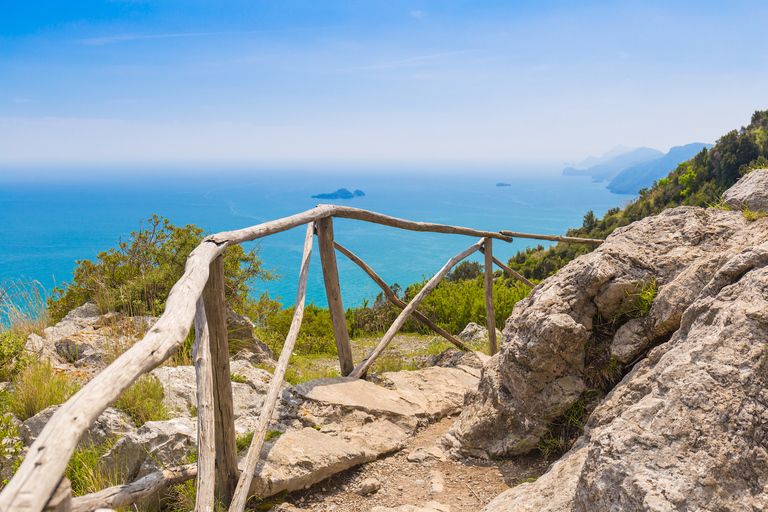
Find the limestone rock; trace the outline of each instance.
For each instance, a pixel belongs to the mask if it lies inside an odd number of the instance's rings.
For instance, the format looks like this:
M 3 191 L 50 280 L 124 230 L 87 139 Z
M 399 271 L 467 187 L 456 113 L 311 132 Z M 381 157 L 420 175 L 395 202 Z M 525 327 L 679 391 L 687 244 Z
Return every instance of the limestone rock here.
M 463 340 L 475 344 L 488 343 L 488 332 L 487 328 L 471 321 L 457 337 Z M 497 329 L 496 331 L 497 339 L 501 339 L 501 332 Z
M 120 437 L 128 433 L 134 433 L 136 429 L 132 420 L 123 412 L 109 407 L 103 412 L 85 433 L 79 442 L 79 446 L 86 446 L 90 444 L 101 444 L 111 438 Z M 26 445 L 31 445 L 55 412 L 59 409 L 60 405 L 52 405 L 22 423 L 19 427 L 19 434 Z
M 35 357 L 40 361 L 47 361 L 54 366 L 62 364 L 65 362 L 58 353 L 55 345 L 50 339 L 42 337 L 33 333 L 28 336 L 25 343 L 24 350 Z
M 445 460 L 445 452 L 440 446 L 434 445 L 429 447 L 418 447 L 411 451 L 407 456 L 407 460 L 410 462 L 416 462 L 420 463 L 429 460 Z
M 128 434 L 115 444 L 101 459 L 98 463 L 108 472 L 122 475 L 125 481 L 130 482 L 166 467 L 171 467 L 185 463 L 192 447 L 196 445 L 196 424 L 188 418 L 175 418 L 168 421 L 154 421 L 145 423 L 137 432 Z
M 466 370 L 467 368 L 482 369 L 484 363 L 488 361 L 490 357 L 478 351 L 474 352 L 464 352 L 454 347 L 450 347 L 438 355 L 431 355 L 427 357 L 426 366 L 435 366 L 455 368 L 460 368 Z
M 485 365 L 478 391 L 469 394 L 461 415 L 444 440 L 446 446 L 467 455 L 482 456 L 506 456 L 523 453 L 531 449 L 546 430 L 546 419 L 568 409 L 584 391 L 585 343 L 590 339 L 598 311 L 603 319 L 632 307 L 631 292 L 638 284 L 656 283 L 658 293 L 646 317 L 621 329 L 614 341 L 614 356 L 630 361 L 651 347 L 667 341 L 678 328 L 684 311 L 732 256 L 768 238 L 768 225 L 761 221 L 748 223 L 739 212 L 691 207 L 677 207 L 618 229 L 596 250 L 573 261 L 534 288 L 528 297 L 518 302 L 505 326 L 500 352 Z
M 725 511 L 764 510 L 768 508 L 768 318 L 768 241 L 733 254 L 698 294 L 683 314 L 680 327 L 668 342 L 653 349 L 609 395 L 589 419 L 585 433 L 570 452 L 534 483 L 524 484 L 503 493 L 484 508 L 485 512 L 516 510 L 576 511 L 625 510 L 667 511 L 672 510 L 716 510 Z
M 254 326 L 250 319 L 246 316 L 235 313 L 232 309 L 228 309 L 227 316 L 227 335 L 230 346 L 236 347 L 241 351 L 247 351 L 249 354 L 246 358 L 244 354 L 241 358 L 247 359 L 255 364 L 266 362 L 270 362 L 274 364 L 275 357 L 271 348 L 256 337 L 253 332 Z
M 366 496 L 374 493 L 381 489 L 382 485 L 380 481 L 374 478 L 366 478 L 360 485 L 356 493 L 362 496 Z
M 743 177 L 733 186 L 724 193 L 722 197 L 723 201 L 730 207 L 737 210 L 745 209 L 745 207 L 754 212 L 768 212 L 768 169 L 759 169 L 751 172 Z
M 445 485 L 445 480 L 443 474 L 438 470 L 434 470 L 430 472 L 430 485 L 428 493 L 430 495 L 443 493 Z
M 239 434 L 243 434 L 254 431 L 257 424 L 259 415 L 271 381 L 272 375 L 264 370 L 255 368 L 249 363 L 245 361 L 231 361 L 230 366 L 230 373 L 240 375 L 246 382 L 232 382 L 235 422 L 236 429 Z M 163 402 L 176 416 L 190 418 L 196 415 L 197 401 L 196 375 L 194 366 L 179 366 L 175 367 L 158 367 L 150 373 L 162 383 L 164 391 Z

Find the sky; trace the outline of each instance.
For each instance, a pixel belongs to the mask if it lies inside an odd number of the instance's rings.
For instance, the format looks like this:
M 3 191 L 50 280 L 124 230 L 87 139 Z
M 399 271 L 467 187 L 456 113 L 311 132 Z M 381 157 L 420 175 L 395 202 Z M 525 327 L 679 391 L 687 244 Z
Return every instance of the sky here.
M 575 162 L 619 145 L 660 149 L 695 142 L 711 143 L 730 130 L 748 124 L 753 111 L 768 109 L 768 48 L 763 37 L 768 8 L 766 1 L 602 1 L 576 0 L 498 1 L 300 0 L 264 1 L 135 0 L 44 2 L 4 2 L 0 19 L 0 168 L 6 173 L 25 166 L 185 164 L 280 165 L 303 167 L 374 165 L 440 166 L 455 163 L 494 165 L 530 161 Z

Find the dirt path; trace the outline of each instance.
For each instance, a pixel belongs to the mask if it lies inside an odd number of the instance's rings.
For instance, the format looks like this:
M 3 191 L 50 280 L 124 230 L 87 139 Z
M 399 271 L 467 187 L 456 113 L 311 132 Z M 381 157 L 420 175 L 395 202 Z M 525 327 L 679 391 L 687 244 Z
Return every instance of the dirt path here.
M 477 511 L 500 493 L 511 486 L 541 475 L 551 463 L 540 456 L 531 456 L 502 461 L 483 462 L 466 460 L 458 461 L 429 458 L 421 462 L 408 462 L 408 455 L 418 447 L 433 447 L 448 430 L 455 419 L 451 417 L 431 425 L 409 441 L 404 449 L 367 464 L 338 474 L 305 490 L 293 492 L 281 498 L 285 504 L 278 509 L 292 510 L 285 505 L 308 511 L 369 512 L 375 506 L 394 507 L 405 505 L 421 506 L 430 501 L 438 502 L 452 511 Z M 376 492 L 363 497 L 356 493 L 365 479 L 377 479 L 382 487 Z M 256 504 L 256 510 L 268 510 L 267 503 Z

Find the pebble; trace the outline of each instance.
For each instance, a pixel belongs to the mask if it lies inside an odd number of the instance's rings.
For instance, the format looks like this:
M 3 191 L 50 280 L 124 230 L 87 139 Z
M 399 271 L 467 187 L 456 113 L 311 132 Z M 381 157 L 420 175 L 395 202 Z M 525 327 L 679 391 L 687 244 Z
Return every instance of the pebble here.
M 367 478 L 361 483 L 360 487 L 357 492 L 359 495 L 364 496 L 374 493 L 381 489 L 382 485 L 380 481 L 374 478 Z

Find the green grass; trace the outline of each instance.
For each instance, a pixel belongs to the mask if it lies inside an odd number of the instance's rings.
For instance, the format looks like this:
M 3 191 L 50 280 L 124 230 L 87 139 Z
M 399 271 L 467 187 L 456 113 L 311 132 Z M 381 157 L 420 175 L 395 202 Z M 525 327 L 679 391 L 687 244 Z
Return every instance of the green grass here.
M 744 217 L 748 222 L 752 222 L 766 216 L 766 212 L 758 211 L 753 211 L 745 206 L 742 210 L 742 213 Z
M 97 445 L 92 444 L 84 447 L 77 447 L 65 471 L 65 476 L 71 481 L 73 496 L 80 496 L 99 491 L 106 488 L 124 483 L 118 472 L 108 473 L 99 464 L 100 458 L 112 448 L 118 439 L 114 437 L 103 444 Z
M 231 373 L 230 377 L 232 382 L 247 384 L 247 379 L 242 375 L 236 372 L 235 373 Z
M 651 282 L 638 284 L 633 292 L 627 294 L 633 299 L 633 303 L 629 310 L 626 312 L 629 317 L 638 317 L 647 316 L 650 311 L 653 301 L 658 293 L 658 285 L 654 278 Z
M 589 416 L 598 404 L 604 394 L 599 390 L 594 389 L 584 392 L 581 396 L 570 408 L 563 412 L 551 421 L 549 429 L 542 437 L 536 447 L 545 457 L 549 458 L 554 455 L 558 456 L 566 452 L 583 432 L 584 426 Z
M 14 378 L 14 391 L 4 397 L 3 411 L 14 413 L 22 422 L 50 406 L 64 403 L 78 390 L 79 386 L 76 382 L 60 372 L 53 369 L 48 361 L 38 361 L 30 364 L 23 368 Z
M 170 419 L 170 413 L 162 401 L 164 393 L 162 385 L 155 377 L 146 374 L 143 375 L 126 390 L 121 395 L 115 404 L 115 408 L 123 411 L 133 419 L 137 428 L 149 421 L 160 421 Z

